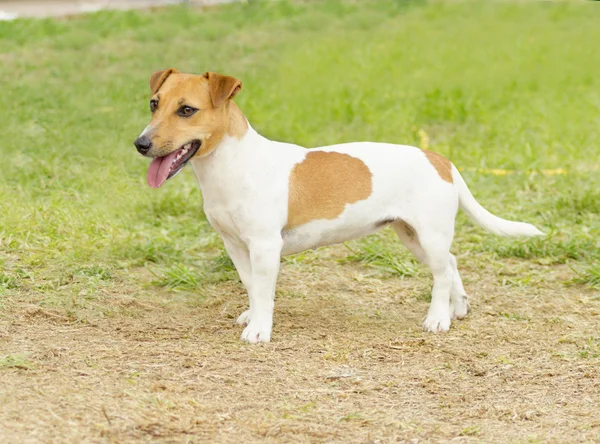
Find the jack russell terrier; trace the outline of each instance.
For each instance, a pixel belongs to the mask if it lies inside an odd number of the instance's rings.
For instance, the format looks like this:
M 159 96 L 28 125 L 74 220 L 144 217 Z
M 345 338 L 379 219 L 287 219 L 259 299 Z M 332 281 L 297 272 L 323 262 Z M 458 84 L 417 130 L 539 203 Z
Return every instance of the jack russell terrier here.
M 434 279 L 431 304 L 423 328 L 431 333 L 449 331 L 451 320 L 464 318 L 469 310 L 468 299 L 458 272 L 456 259 L 450 252 L 454 234 L 455 219 L 459 206 L 475 222 L 495 234 L 505 236 L 535 236 L 544 234 L 531 224 L 505 220 L 490 213 L 476 201 L 456 167 L 448 160 L 437 153 L 410 146 L 370 142 L 358 142 L 308 149 L 296 145 L 268 140 L 254 131 L 232 98 L 241 90 L 241 82 L 235 78 L 210 72 L 200 75 L 183 74 L 172 68 L 154 73 L 150 79 L 152 120 L 134 143 L 138 151 L 151 159 L 146 182 L 155 189 L 180 172 L 188 162 L 192 164 L 204 198 L 204 211 L 211 226 L 219 233 L 249 295 L 249 308 L 238 317 L 237 323 L 246 325 L 240 339 L 251 343 L 270 342 L 273 322 L 275 289 L 282 255 L 287 255 L 368 235 L 388 225 L 394 229 L 405 246 L 422 262 L 430 267 Z

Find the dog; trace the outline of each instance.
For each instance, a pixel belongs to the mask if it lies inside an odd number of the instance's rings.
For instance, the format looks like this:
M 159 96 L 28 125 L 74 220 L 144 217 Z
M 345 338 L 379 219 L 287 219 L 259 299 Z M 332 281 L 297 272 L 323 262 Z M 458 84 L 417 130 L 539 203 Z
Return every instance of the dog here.
M 531 224 L 505 220 L 490 213 L 476 201 L 456 167 L 448 160 L 437 153 L 410 146 L 370 142 L 356 142 L 309 149 L 292 144 L 272 141 L 258 134 L 232 99 L 241 91 L 242 83 L 236 78 L 211 72 L 200 75 L 184 74 L 173 68 L 150 75 L 152 120 L 133 144 L 140 154 L 152 158 L 147 175 L 147 183 L 155 189 L 179 173 L 188 162 L 193 166 L 204 200 L 204 211 L 211 226 L 219 233 L 249 295 L 249 308 L 239 316 L 236 323 L 246 325 L 240 338 L 250 343 L 270 342 L 272 330 L 276 283 L 282 256 L 362 237 L 390 225 L 404 244 L 421 262 L 429 266 L 433 275 L 432 299 L 423 327 L 425 331 L 437 333 L 449 331 L 452 319 L 463 319 L 471 309 L 450 248 L 454 237 L 455 219 L 459 207 L 474 221 L 492 233 L 503 236 L 538 236 L 544 234 Z

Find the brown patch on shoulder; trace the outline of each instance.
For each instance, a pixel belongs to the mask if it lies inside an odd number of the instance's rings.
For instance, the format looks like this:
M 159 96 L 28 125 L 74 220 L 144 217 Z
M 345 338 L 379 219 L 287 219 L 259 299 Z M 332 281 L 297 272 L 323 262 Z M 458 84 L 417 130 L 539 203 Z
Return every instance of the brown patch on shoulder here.
M 441 155 L 435 152 L 427 150 L 423 150 L 427 158 L 437 171 L 440 177 L 446 182 L 453 183 L 452 172 L 452 165 L 450 161 Z
M 288 221 L 285 228 L 289 229 L 317 219 L 335 219 L 344 211 L 345 206 L 368 198 L 372 193 L 372 173 L 362 160 L 344 153 L 317 151 L 310 151 L 302 162 L 296 165 L 291 172 L 289 182 Z

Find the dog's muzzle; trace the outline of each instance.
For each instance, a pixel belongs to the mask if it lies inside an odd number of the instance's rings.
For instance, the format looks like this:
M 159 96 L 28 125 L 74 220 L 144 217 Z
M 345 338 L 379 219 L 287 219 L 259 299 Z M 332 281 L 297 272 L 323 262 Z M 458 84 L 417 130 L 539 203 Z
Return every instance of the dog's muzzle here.
M 152 147 L 152 143 L 150 139 L 146 136 L 139 136 L 134 142 L 134 144 L 137 150 L 140 154 L 145 155 L 149 152 Z

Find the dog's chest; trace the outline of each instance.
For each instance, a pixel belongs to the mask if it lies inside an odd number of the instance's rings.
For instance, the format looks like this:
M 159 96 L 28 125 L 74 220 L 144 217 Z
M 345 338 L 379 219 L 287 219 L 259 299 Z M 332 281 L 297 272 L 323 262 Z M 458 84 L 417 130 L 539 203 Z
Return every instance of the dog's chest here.
M 236 220 L 235 212 L 228 209 L 228 208 L 221 206 L 212 207 L 205 203 L 204 210 L 208 221 L 215 230 L 222 235 L 232 237 L 240 237 L 240 232 L 239 225 Z
M 202 181 L 201 186 L 204 202 L 204 211 L 211 226 L 222 235 L 238 238 L 243 240 L 251 234 L 254 228 L 263 226 L 279 212 L 283 210 L 280 204 L 282 199 L 276 193 L 265 198 L 256 187 L 256 181 L 252 181 L 240 174 L 237 178 L 222 178 L 212 181 Z M 272 206 L 265 205 L 265 201 L 269 202 Z
M 211 185 L 202 187 L 204 203 L 204 211 L 209 222 L 216 231 L 223 235 L 241 237 L 240 227 L 244 224 L 240 221 L 247 212 L 247 201 L 241 192 L 232 188 L 236 188 L 234 183 L 228 184 L 221 183 L 220 186 Z
M 222 235 L 238 238 L 245 242 L 249 237 L 264 236 L 264 232 L 279 233 L 286 221 L 289 177 L 291 169 L 306 154 L 304 149 L 295 149 L 291 152 L 276 145 L 263 145 L 259 143 L 248 148 L 240 147 L 222 146 L 215 155 L 205 159 L 199 159 L 192 162 L 204 198 L 204 211 L 211 226 Z

